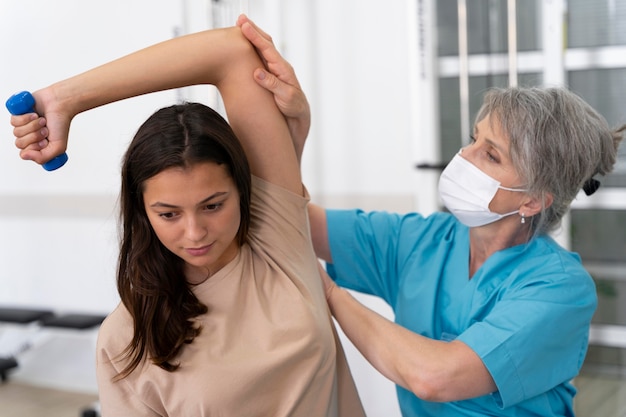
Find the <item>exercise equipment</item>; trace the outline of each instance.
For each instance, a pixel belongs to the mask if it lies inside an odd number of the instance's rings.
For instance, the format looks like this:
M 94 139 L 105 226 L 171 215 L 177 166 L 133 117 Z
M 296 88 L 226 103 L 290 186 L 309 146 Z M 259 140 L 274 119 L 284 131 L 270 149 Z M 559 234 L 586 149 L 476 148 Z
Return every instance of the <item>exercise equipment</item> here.
M 10 307 L 0 307 L 0 322 L 22 325 L 34 326 L 38 329 L 47 328 L 59 328 L 81 330 L 89 329 L 100 325 L 106 316 L 102 315 L 68 313 L 58 314 L 51 310 L 45 309 L 16 308 Z M 0 357 L 0 377 L 2 382 L 7 381 L 9 372 L 19 367 L 16 355 L 11 355 L 4 357 Z M 27 350 L 31 347 L 27 344 L 22 347 L 22 351 Z
M 6 105 L 9 112 L 13 115 L 20 115 L 28 113 L 35 113 L 35 100 L 31 93 L 27 91 L 23 91 L 13 95 L 7 100 Z M 42 165 L 42 167 L 48 171 L 53 171 L 63 166 L 68 160 L 68 155 L 65 153 L 59 155 Z

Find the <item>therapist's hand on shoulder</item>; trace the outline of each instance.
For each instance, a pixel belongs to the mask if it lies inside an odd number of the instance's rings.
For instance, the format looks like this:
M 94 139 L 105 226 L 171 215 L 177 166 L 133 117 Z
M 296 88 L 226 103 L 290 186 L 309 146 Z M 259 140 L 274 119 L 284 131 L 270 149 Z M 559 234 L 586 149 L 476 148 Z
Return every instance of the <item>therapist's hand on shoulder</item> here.
M 304 143 L 309 131 L 311 122 L 310 113 L 310 106 L 297 78 L 294 70 L 290 63 L 283 58 L 274 45 L 272 37 L 261 29 L 245 15 L 241 14 L 237 20 L 237 24 L 241 29 L 243 34 L 254 47 L 265 64 L 266 68 L 259 68 L 254 73 L 254 78 L 258 84 L 272 93 L 278 107 L 286 118 L 292 138 L 296 142 Z

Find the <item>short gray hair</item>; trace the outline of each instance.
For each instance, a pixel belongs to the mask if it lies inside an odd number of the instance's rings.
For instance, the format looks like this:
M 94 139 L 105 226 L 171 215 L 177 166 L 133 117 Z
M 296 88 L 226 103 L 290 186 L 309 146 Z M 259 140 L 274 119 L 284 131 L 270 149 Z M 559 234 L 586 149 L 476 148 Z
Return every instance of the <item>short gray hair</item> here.
M 499 122 L 503 134 L 507 134 L 510 141 L 510 153 L 514 167 L 527 186 L 529 193 L 544 201 L 544 208 L 532 221 L 533 233 L 542 234 L 555 230 L 581 188 L 595 175 L 604 175 L 611 171 L 616 160 L 618 146 L 623 136 L 626 125 L 612 131 L 605 119 L 579 96 L 564 88 L 515 87 L 511 88 L 494 88 L 487 92 L 476 118 L 476 124 L 490 114 L 490 120 Z M 553 202 L 549 207 L 545 207 L 546 192 L 553 196 Z

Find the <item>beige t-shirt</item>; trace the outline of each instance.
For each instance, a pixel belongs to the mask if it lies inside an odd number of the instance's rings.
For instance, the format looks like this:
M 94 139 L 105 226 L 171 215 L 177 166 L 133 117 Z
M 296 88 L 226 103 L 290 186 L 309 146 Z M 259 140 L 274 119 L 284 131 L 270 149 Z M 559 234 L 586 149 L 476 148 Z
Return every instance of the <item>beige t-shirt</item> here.
M 117 359 L 132 337 L 132 319 L 121 303 L 101 325 L 97 347 L 97 371 L 102 417 L 124 416 L 257 417 L 360 417 L 365 415 L 329 314 L 311 242 L 306 207 L 309 200 L 253 176 L 252 217 L 248 244 L 244 245 L 235 259 L 202 284 L 193 288 L 194 293 L 210 312 L 198 318 L 202 326 L 201 334 L 189 345 L 185 346 L 179 356 L 180 368 L 170 373 L 146 361 L 126 378 L 118 382 L 111 380 L 125 365 Z

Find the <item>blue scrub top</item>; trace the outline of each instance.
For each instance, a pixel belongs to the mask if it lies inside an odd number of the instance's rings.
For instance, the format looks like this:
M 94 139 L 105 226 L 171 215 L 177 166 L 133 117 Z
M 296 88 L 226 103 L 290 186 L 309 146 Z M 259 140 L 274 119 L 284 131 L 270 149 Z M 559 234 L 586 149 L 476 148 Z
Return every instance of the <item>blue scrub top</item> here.
M 569 381 L 578 374 L 586 353 L 590 323 L 597 304 L 594 282 L 582 266 L 578 255 L 567 251 L 547 236 L 536 237 L 527 244 L 508 248 L 492 255 L 470 280 L 469 273 L 469 229 L 446 212 L 426 217 L 414 213 L 405 215 L 377 212 L 368 213 L 358 210 L 327 210 L 328 233 L 333 262 L 326 267 L 339 286 L 381 297 L 393 308 L 396 323 L 426 337 L 447 341 L 457 339 L 465 343 L 479 355 L 492 376 L 498 389 L 495 393 L 474 399 L 445 403 L 425 402 L 401 387 L 397 388 L 400 407 L 404 417 L 421 416 L 573 416 L 573 398 L 576 391 Z

